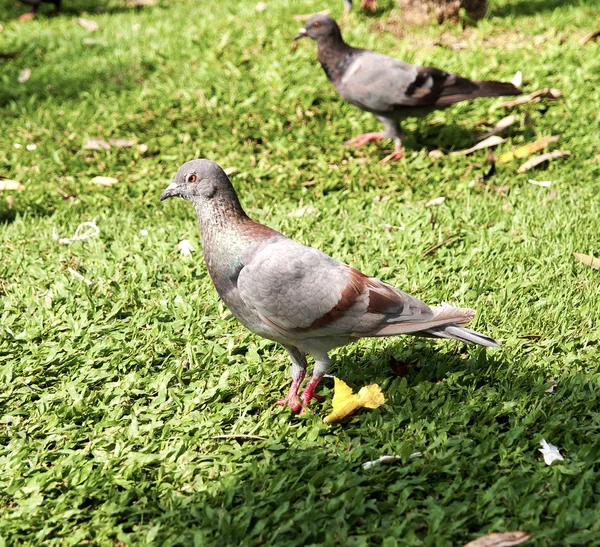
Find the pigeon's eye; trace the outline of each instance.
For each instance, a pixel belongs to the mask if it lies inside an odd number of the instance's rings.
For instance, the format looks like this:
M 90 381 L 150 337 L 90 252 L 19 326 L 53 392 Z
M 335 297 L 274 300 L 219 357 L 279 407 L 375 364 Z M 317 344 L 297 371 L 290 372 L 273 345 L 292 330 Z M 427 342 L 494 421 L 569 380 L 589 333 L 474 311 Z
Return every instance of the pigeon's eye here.
M 313 23 L 313 27 L 318 28 L 321 26 L 320 22 L 316 21 Z
M 197 181 L 197 177 L 195 174 L 191 174 L 187 176 L 187 182 L 190 183 L 194 183 Z

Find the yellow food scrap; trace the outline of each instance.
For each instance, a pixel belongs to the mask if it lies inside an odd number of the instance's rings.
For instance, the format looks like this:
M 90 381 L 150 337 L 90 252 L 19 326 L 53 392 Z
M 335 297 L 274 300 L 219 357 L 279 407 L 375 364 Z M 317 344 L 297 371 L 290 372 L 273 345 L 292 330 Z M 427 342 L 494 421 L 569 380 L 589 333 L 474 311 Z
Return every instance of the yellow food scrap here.
M 333 407 L 333 412 L 324 418 L 324 423 L 330 423 L 340 421 L 357 409 L 362 407 L 374 409 L 382 405 L 386 401 L 380 387 L 376 384 L 372 384 L 361 388 L 357 394 L 353 394 L 351 388 L 344 382 L 336 377 L 334 380 L 334 394 L 332 403 Z

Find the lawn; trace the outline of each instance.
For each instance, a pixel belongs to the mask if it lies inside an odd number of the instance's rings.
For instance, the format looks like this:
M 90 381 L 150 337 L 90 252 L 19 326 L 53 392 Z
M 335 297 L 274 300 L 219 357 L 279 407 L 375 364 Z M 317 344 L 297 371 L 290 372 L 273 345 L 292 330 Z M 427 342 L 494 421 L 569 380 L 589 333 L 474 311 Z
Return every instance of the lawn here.
M 410 545 L 457 546 L 488 532 L 522 529 L 534 534 L 530 545 L 600 545 L 600 368 L 599 364 L 600 272 L 574 259 L 573 252 L 600 256 L 600 41 L 579 42 L 597 27 L 600 11 L 596 0 L 493 0 L 488 18 L 467 27 L 404 28 L 391 0 L 381 0 L 376 18 L 354 10 L 342 28 L 349 43 L 472 77 L 509 80 L 521 69 L 526 93 L 548 87 L 562 91 L 563 97 L 504 109 L 499 98 L 463 103 L 424 119 L 407 121 L 406 160 L 382 163 L 392 142 L 352 150 L 344 141 L 360 132 L 380 130 L 375 118 L 340 100 L 316 62 L 316 44 L 303 39 L 295 50 L 291 41 L 300 24 L 291 17 L 328 8 L 339 18 L 343 2 L 273 0 L 259 13 L 255 1 L 160 0 L 156 6 L 130 10 L 124 0 L 65 0 L 62 16 L 49 18 L 50 5 L 32 22 L 14 21 L 27 8 L 11 0 L 1 0 L 0 52 L 18 55 L 0 59 L 0 175 L 20 182 L 25 190 L 0 193 L 0 545 Z M 445 341 L 405 338 L 365 340 L 334 352 L 332 372 L 354 388 L 375 382 L 382 387 L 387 402 L 377 410 L 359 412 L 342 425 L 322 423 L 331 408 L 333 379 L 323 381 L 324 402 L 299 417 L 273 403 L 289 387 L 287 356 L 282 348 L 245 330 L 224 307 L 208 278 L 193 209 L 183 200 L 157 201 L 181 162 L 198 157 L 209 157 L 228 169 L 246 210 L 256 219 L 434 304 L 446 301 L 478 309 L 474 328 L 501 341 L 501 349 L 491 350 Z M 561 136 L 549 149 L 571 150 L 571 154 L 519 175 L 520 160 L 498 165 L 490 177 L 485 150 L 466 156 L 449 153 L 472 146 L 474 132 L 484 132 L 509 113 L 516 116 L 495 156 L 548 134 Z M 56 239 L 71 237 L 80 223 L 95 221 L 100 235 L 64 246 Z M 132 146 L 88 151 L 83 145 L 90 138 L 134 140 Z M 565 461 L 546 466 L 538 449 L 542 438 L 559 447 Z M 385 454 L 400 454 L 402 462 L 364 470 L 361 464 Z M 89 182 L 95 176 L 113 177 L 119 182 L 109 187 Z M 176 244 L 187 238 L 196 252 L 182 256 Z M 79 16 L 99 24 L 93 33 L 76 22 Z M 260 436 L 252 440 L 216 437 L 231 434 Z M 389 367 L 397 362 L 408 364 L 398 376 Z M 531 184 L 528 179 L 551 182 L 550 188 Z M 442 205 L 425 206 L 438 196 L 446 198 Z M 27 81 L 17 82 L 24 69 L 32 71 Z

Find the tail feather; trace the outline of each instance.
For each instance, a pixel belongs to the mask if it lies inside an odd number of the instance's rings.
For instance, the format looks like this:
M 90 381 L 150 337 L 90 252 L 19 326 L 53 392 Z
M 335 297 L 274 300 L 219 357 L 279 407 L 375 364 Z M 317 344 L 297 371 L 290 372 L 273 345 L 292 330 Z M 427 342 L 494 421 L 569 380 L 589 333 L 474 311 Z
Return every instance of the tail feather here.
M 511 95 L 519 95 L 524 92 L 509 82 L 489 81 L 481 81 L 469 80 L 462 77 L 456 76 L 452 81 L 451 85 L 444 87 L 436 102 L 437 105 L 442 106 L 449 105 L 466 100 L 483 97 L 493 97 Z
M 467 328 L 454 324 L 451 324 L 442 326 L 435 327 L 422 331 L 422 333 L 415 333 L 415 335 L 423 335 L 429 337 L 443 338 L 457 340 L 462 342 L 475 344 L 487 347 L 499 347 L 499 344 L 492 338 Z

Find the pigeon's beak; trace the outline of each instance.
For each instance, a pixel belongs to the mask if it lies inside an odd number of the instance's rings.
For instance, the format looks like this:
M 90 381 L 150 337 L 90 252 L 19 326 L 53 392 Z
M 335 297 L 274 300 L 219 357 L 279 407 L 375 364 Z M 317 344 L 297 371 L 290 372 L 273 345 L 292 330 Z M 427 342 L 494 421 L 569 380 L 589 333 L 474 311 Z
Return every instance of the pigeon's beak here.
M 178 195 L 176 191 L 178 187 L 178 185 L 173 181 L 161 194 L 159 199 L 162 201 L 168 198 Z
M 301 28 L 294 38 L 294 42 L 295 41 L 308 36 L 306 28 Z

